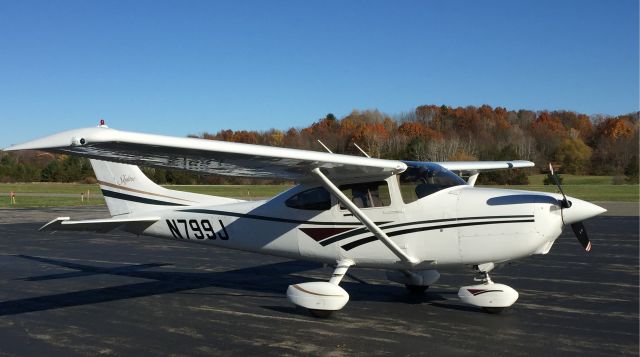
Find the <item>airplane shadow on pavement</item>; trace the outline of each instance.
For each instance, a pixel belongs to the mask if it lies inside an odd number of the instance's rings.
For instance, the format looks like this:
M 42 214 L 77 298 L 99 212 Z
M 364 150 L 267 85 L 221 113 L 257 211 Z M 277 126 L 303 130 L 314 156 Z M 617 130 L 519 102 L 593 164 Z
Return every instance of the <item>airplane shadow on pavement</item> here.
M 172 265 L 167 263 L 151 263 L 109 267 L 75 263 L 57 259 L 25 255 L 15 255 L 16 257 L 75 270 L 70 272 L 36 276 L 18 279 L 31 282 L 82 277 L 105 274 L 152 280 L 137 283 L 62 293 L 0 302 L 0 316 L 13 315 L 31 312 L 48 310 L 142 297 L 173 293 L 208 295 L 227 295 L 224 293 L 197 291 L 197 289 L 213 287 L 248 291 L 248 294 L 232 294 L 236 296 L 270 297 L 279 296 L 284 297 L 288 285 L 313 280 L 292 274 L 320 268 L 322 264 L 302 261 L 288 261 L 220 272 L 208 272 L 204 273 L 175 271 L 157 271 L 144 269 L 160 268 Z M 354 277 L 360 282 L 342 281 L 341 286 L 350 292 L 352 301 L 391 301 L 410 304 L 430 303 L 435 306 L 446 308 L 465 308 L 467 307 L 447 304 L 444 296 L 455 292 L 428 292 L 423 295 L 414 295 L 406 293 L 404 287 L 393 285 L 372 285 Z M 292 305 L 290 309 L 279 306 L 262 306 L 267 309 L 299 314 L 304 313 Z

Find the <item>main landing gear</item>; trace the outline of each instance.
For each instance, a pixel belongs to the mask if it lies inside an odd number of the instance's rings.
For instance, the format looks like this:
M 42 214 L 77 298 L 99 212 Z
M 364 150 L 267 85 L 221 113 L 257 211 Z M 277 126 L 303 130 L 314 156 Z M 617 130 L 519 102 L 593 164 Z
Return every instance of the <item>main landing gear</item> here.
M 337 265 L 330 280 L 326 282 L 310 282 L 290 285 L 287 290 L 287 298 L 297 306 L 307 308 L 313 317 L 327 318 L 335 311 L 342 309 L 349 300 L 349 295 L 339 284 L 348 270 L 355 263 L 350 260 L 340 260 Z M 518 292 L 507 285 L 495 283 L 491 280 L 489 273 L 495 266 L 492 262 L 475 266 L 477 274 L 474 280 L 481 283 L 476 285 L 464 286 L 459 289 L 458 295 L 462 302 L 483 308 L 487 313 L 498 314 L 515 303 L 519 296 Z M 436 270 L 425 270 L 421 271 L 387 271 L 388 279 L 405 285 L 410 292 L 424 292 L 429 286 L 437 281 L 440 275 Z
M 355 263 L 349 259 L 339 261 L 329 282 L 310 282 L 290 285 L 287 290 L 287 296 L 290 301 L 296 305 L 309 309 L 310 313 L 315 317 L 326 318 L 330 316 L 333 312 L 341 309 L 345 306 L 349 299 L 349 294 L 342 288 L 338 285 L 346 273 L 348 268 Z
M 459 289 L 458 295 L 462 302 L 483 308 L 486 312 L 494 314 L 500 313 L 506 308 L 514 304 L 519 296 L 518 292 L 507 285 L 494 283 L 488 273 L 496 266 L 492 263 L 485 263 L 474 267 L 477 271 L 477 276 L 473 279 L 483 283 L 470 286 L 464 286 Z

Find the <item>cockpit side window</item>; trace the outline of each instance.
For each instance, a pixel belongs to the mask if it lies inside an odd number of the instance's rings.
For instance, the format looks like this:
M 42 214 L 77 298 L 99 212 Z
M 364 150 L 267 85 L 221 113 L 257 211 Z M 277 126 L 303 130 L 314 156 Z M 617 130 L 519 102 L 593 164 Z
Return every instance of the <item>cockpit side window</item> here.
M 391 201 L 390 198 L 389 189 L 386 181 L 378 181 L 374 182 L 370 182 L 349 184 L 339 186 L 339 189 L 359 208 L 365 208 L 389 206 Z M 341 205 L 340 209 L 345 209 L 347 208 Z
M 329 192 L 323 187 L 318 187 L 300 192 L 291 197 L 285 201 L 285 205 L 291 208 L 306 210 L 327 210 L 331 208 L 331 200 Z
M 428 163 L 406 162 L 408 166 L 407 170 L 399 175 L 399 183 L 403 200 L 406 203 L 410 203 L 446 188 L 461 185 L 466 185 L 465 181 L 450 171 L 436 164 Z

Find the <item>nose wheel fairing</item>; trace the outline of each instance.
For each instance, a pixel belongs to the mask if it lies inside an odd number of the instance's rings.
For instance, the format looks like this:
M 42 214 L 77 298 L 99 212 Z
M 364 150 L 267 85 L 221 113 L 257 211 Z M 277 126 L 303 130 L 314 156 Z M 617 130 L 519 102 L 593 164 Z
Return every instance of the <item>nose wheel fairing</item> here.
M 489 276 L 489 272 L 495 268 L 495 263 L 485 263 L 474 266 L 478 275 L 473 279 L 482 283 L 469 286 L 464 286 L 459 289 L 458 296 L 462 302 L 468 304 L 479 307 L 490 313 L 498 313 L 514 304 L 517 300 L 519 296 L 518 292 L 512 288 L 504 284 L 494 283 Z

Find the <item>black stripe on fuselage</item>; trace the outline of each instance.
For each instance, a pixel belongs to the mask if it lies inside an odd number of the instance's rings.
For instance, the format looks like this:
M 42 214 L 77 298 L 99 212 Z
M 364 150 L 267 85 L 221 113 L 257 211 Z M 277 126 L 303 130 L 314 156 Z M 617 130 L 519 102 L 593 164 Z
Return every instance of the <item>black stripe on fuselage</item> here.
M 276 217 L 258 215 L 216 210 L 208 209 L 182 209 L 179 211 L 184 212 L 210 214 L 243 218 L 284 223 L 302 224 L 319 225 L 360 226 L 363 224 L 359 222 L 335 222 L 331 221 L 327 222 L 323 221 L 312 221 L 298 220 Z M 381 225 L 386 224 L 391 222 L 376 222 L 376 224 Z
M 493 219 L 520 218 L 532 218 L 534 215 L 513 215 L 509 216 L 493 216 L 471 217 L 454 218 L 430 220 L 410 222 L 391 225 L 379 227 L 382 229 L 389 229 L 407 226 L 422 224 L 436 223 L 456 221 L 470 220 Z M 326 246 L 333 243 L 361 234 L 368 232 L 368 228 L 360 228 L 343 233 L 324 240 L 319 243 L 323 246 Z
M 534 222 L 534 219 L 521 219 L 519 220 L 489 221 L 479 222 L 469 222 L 450 224 L 440 225 L 425 227 L 419 227 L 401 230 L 387 233 L 387 236 L 392 237 L 412 233 L 424 231 L 459 227 L 470 226 L 496 224 L 521 223 L 530 223 Z M 348 251 L 362 245 L 378 240 L 378 238 L 374 236 L 370 236 L 346 244 L 340 247 L 347 251 Z
M 153 205 L 174 206 L 186 206 L 183 204 L 175 203 L 164 201 L 146 198 L 141 197 L 137 196 L 113 191 L 104 189 L 102 189 L 103 196 L 123 200 Z
M 333 243 L 361 234 L 365 233 L 370 231 L 366 228 L 358 228 L 332 237 L 319 242 L 322 246 L 326 246 Z

